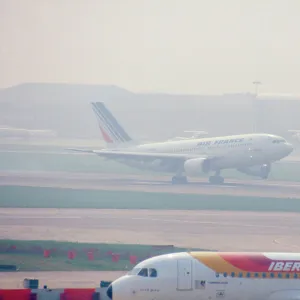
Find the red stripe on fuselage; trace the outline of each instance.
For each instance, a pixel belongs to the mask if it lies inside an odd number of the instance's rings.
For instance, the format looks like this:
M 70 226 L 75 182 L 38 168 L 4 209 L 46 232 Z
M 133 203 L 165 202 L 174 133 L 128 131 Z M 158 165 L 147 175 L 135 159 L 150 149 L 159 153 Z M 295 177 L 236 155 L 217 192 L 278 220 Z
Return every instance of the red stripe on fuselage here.
M 221 257 L 226 261 L 231 264 L 235 267 L 247 272 L 268 272 L 268 270 L 271 264 L 274 260 L 270 259 L 266 257 L 262 254 L 236 254 L 238 253 L 232 254 L 227 253 L 225 254 L 220 254 Z

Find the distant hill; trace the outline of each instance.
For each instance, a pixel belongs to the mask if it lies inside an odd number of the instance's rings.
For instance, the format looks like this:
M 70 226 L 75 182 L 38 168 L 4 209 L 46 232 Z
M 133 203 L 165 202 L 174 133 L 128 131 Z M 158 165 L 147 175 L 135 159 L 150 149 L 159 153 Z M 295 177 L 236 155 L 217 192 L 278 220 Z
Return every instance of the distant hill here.
M 69 84 L 45 83 L 28 83 L 0 90 L 0 125 L 31 129 L 50 129 L 56 131 L 61 138 L 96 138 L 100 136 L 96 120 L 90 106 L 90 101 L 103 101 L 129 133 L 134 137 L 153 140 L 169 138 L 180 135 L 185 130 L 205 130 L 212 134 L 231 134 L 252 131 L 253 112 L 252 108 L 254 97 L 250 94 L 231 94 L 210 96 L 190 95 L 150 94 L 134 93 L 116 86 Z M 288 129 L 300 129 L 300 101 L 289 101 L 272 99 L 268 99 L 257 101 L 256 114 L 259 130 L 277 133 L 284 132 Z
M 0 124 L 30 129 L 50 129 L 54 130 L 62 137 L 92 137 L 98 135 L 98 129 L 97 124 L 89 103 L 98 100 L 108 102 L 112 99 L 125 99 L 129 97 L 131 93 L 123 89 L 113 86 L 82 85 L 60 84 L 51 84 L 37 83 L 35 84 L 24 84 L 9 88 L 0 90 Z

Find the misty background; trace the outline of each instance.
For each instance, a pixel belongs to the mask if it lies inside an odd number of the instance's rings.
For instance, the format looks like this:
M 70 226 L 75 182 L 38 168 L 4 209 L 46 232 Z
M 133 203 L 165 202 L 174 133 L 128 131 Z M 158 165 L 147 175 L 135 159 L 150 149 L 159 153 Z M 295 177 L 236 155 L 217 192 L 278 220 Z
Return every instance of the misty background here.
M 32 129 L 53 129 L 61 138 L 100 138 L 98 127 L 89 103 L 93 101 L 103 101 L 133 137 L 154 140 L 168 138 L 181 134 L 183 130 L 206 130 L 211 135 L 231 134 L 252 132 L 254 119 L 257 131 L 286 135 L 288 129 L 300 129 L 300 104 L 299 89 L 300 67 L 300 4 L 299 0 L 229 0 L 225 1 L 177 0 L 104 0 L 100 1 L 67 0 L 63 1 L 29 0 L 25 1 L 9 0 L 0 0 L 0 126 L 11 126 Z M 254 80 L 260 80 L 259 97 L 255 97 Z M 291 94 L 291 97 L 280 97 L 281 93 Z M 273 93 L 265 98 L 265 93 Z

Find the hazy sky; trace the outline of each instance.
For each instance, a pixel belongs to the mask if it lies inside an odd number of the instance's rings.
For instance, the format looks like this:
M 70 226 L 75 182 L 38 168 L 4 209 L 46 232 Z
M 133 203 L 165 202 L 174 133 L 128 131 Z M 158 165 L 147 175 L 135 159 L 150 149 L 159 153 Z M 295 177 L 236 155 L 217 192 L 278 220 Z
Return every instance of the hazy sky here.
M 263 92 L 277 92 L 300 93 L 300 0 L 100 0 L 0 0 L 0 88 L 26 82 L 62 82 L 118 85 L 133 91 L 160 91 L 178 93 L 202 93 L 245 92 L 254 90 L 252 83 L 257 78 L 264 84 L 259 88 Z

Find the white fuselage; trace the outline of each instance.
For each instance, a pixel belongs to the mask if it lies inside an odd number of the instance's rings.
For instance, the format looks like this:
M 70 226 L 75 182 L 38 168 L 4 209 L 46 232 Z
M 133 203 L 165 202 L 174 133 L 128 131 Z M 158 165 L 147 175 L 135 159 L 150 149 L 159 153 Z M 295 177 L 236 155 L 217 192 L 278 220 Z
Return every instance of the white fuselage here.
M 195 139 L 146 144 L 136 146 L 127 148 L 120 148 L 115 151 L 127 150 L 125 151 L 160 153 L 174 153 L 199 155 L 199 157 L 218 157 L 218 161 L 216 162 L 215 169 L 239 168 L 248 167 L 269 163 L 279 160 L 290 154 L 293 148 L 281 137 L 268 134 L 245 134 L 243 135 L 225 136 L 219 137 Z M 147 160 L 143 161 L 136 159 L 123 158 L 117 160 L 129 166 L 157 171 L 173 172 L 172 162 L 164 163 L 159 159 L 152 161 Z
M 205 138 L 194 138 L 136 145 L 135 141 L 127 134 L 123 128 L 105 106 L 103 102 L 93 102 L 92 107 L 98 121 L 102 136 L 108 146 L 106 149 L 91 151 L 99 156 L 118 161 L 129 166 L 145 170 L 173 173 L 172 182 L 174 184 L 186 182 L 186 176 L 200 175 L 202 173 L 216 172 L 216 174 L 209 179 L 211 183 L 222 183 L 224 179 L 220 175 L 221 169 L 237 169 L 241 172 L 251 175 L 257 174 L 262 178 L 267 178 L 270 171 L 270 167 L 272 162 L 279 160 L 290 154 L 293 149 L 282 137 L 269 134 L 245 134 Z M 248 170 L 253 166 L 259 166 L 258 170 Z
M 252 258 L 245 258 L 244 268 L 248 268 L 248 271 L 240 272 L 233 260 L 233 264 L 226 262 L 221 258 L 216 256 L 211 258 L 203 257 L 199 259 L 193 257 L 188 253 L 176 253 L 172 254 L 159 256 L 148 259 L 140 263 L 129 273 L 113 282 L 107 294 L 111 300 L 199 300 L 267 300 L 285 300 L 300 299 L 300 255 L 292 253 L 290 254 L 278 254 L 278 258 L 271 259 L 267 258 L 262 260 L 260 258 L 251 262 Z M 155 277 L 141 275 L 141 269 L 147 269 L 149 272 L 155 269 Z M 271 265 L 278 267 L 270 270 Z M 201 263 L 202 259 L 209 264 Z M 215 271 L 219 268 L 219 272 Z

